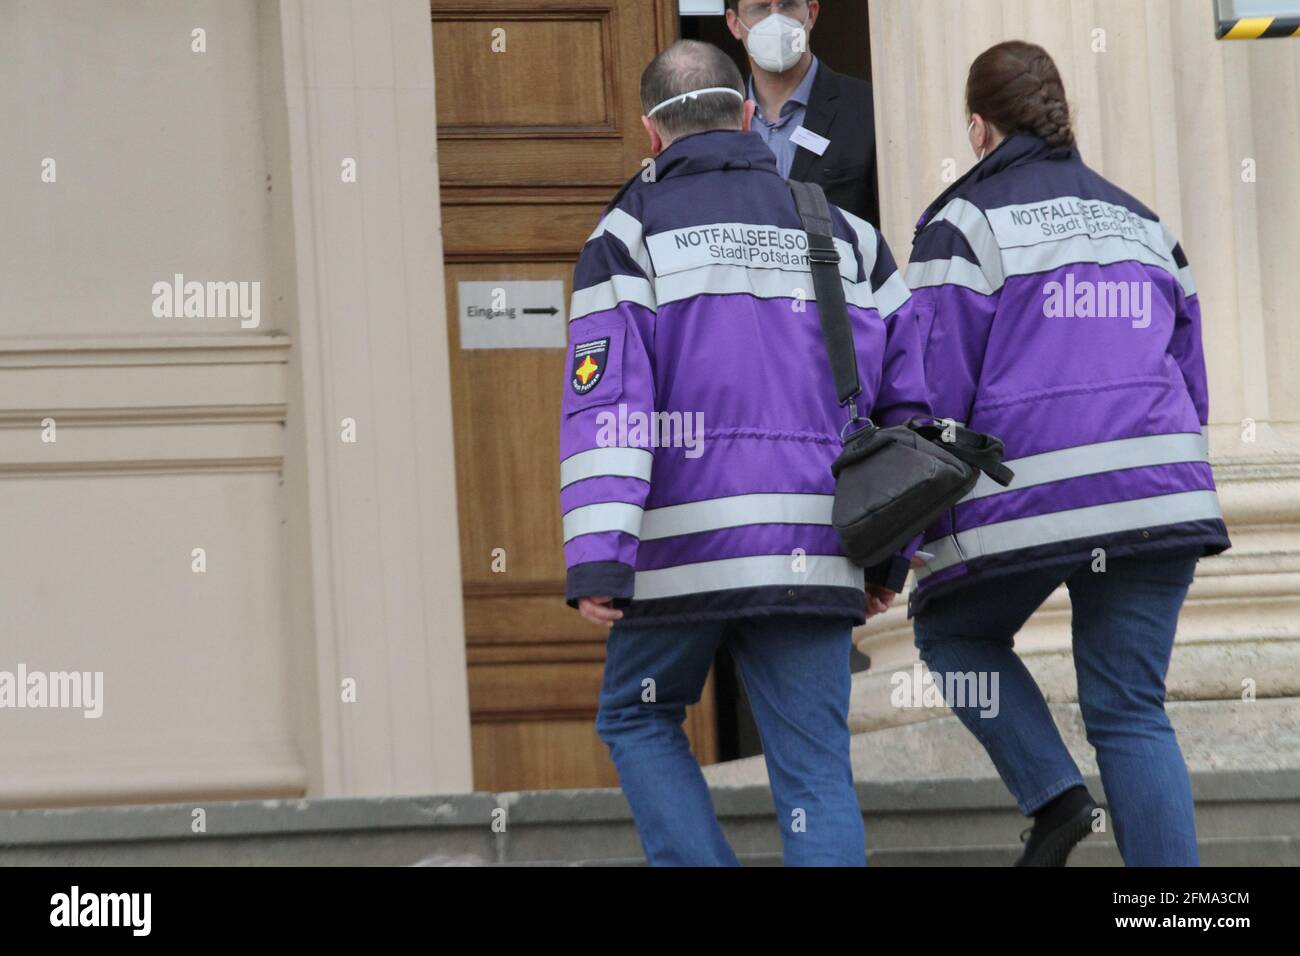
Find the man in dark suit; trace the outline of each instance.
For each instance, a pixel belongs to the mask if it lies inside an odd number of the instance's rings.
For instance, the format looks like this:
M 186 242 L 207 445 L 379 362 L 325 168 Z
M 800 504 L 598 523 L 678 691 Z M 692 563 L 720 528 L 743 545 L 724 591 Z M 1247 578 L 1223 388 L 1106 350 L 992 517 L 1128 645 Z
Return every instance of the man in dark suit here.
M 761 135 L 776 157 L 778 172 L 788 178 L 820 184 L 834 205 L 879 227 L 872 87 L 866 81 L 836 73 L 811 53 L 808 38 L 820 10 L 819 0 L 726 0 L 726 22 L 731 34 L 745 46 L 751 68 L 746 92 L 756 105 L 751 129 Z M 715 671 L 720 748 L 728 758 L 754 755 L 763 752 L 746 693 L 733 664 L 722 651 Z M 851 653 L 850 670 L 861 671 L 870 665 L 867 659 L 855 651 Z
M 834 72 L 811 53 L 808 38 L 819 14 L 819 0 L 726 0 L 726 21 L 731 34 L 746 46 L 751 69 L 748 91 L 757 106 L 752 128 L 763 137 L 777 158 L 779 172 L 791 179 L 820 183 L 832 204 L 879 226 L 872 89 L 870 83 Z

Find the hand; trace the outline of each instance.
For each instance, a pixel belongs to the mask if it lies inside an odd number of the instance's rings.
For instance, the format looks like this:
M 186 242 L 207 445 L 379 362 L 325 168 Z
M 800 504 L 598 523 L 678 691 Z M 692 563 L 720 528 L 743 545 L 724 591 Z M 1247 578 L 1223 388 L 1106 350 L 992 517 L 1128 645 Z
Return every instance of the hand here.
M 897 595 L 896 592 L 879 585 L 870 584 L 866 586 L 867 595 L 866 612 L 867 618 L 884 612 L 889 609 Z
M 578 609 L 584 618 L 594 623 L 608 628 L 612 627 L 613 623 L 623 617 L 623 611 L 612 608 L 612 597 L 605 596 L 603 597 L 584 597 L 579 600 Z

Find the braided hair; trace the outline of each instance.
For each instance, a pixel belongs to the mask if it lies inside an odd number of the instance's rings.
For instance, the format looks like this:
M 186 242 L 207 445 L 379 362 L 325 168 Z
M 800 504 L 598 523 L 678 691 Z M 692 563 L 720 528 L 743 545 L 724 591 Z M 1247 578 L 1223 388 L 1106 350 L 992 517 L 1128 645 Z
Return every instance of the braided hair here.
M 1070 119 L 1070 112 L 1061 77 L 1051 56 L 1040 46 L 1022 41 L 1007 41 L 991 47 L 976 58 L 969 71 L 966 89 L 967 111 L 972 114 L 978 114 L 1006 135 L 1018 131 L 1031 132 L 1053 146 L 1073 145 L 1075 141 Z

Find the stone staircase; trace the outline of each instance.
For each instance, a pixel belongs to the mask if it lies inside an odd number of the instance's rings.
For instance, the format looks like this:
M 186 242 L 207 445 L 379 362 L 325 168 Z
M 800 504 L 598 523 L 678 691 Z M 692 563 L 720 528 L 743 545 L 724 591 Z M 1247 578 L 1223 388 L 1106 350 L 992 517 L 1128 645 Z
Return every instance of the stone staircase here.
M 290 800 L 0 811 L 0 865 L 425 865 L 641 865 L 642 857 L 626 802 L 618 790 L 573 790 L 353 799 Z M 986 779 L 860 783 L 857 789 L 867 825 L 870 864 L 886 866 L 1006 866 L 1019 854 L 1018 834 L 1025 825 L 999 781 Z M 1300 865 L 1300 776 L 1292 772 L 1203 771 L 1192 774 L 1205 865 Z M 719 816 L 740 858 L 749 865 L 779 865 L 779 837 L 770 795 L 766 787 L 716 785 L 712 791 Z M 1074 853 L 1072 865 L 1118 865 L 1120 860 L 1109 834 L 1094 834 Z M 193 832 L 196 808 L 204 811 L 205 832 Z

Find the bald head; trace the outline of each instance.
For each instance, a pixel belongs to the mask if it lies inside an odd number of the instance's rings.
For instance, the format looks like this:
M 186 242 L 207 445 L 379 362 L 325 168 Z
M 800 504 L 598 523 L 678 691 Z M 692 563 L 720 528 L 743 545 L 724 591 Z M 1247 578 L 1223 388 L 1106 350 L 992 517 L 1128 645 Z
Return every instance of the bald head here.
M 735 89 L 739 97 L 723 93 L 709 93 L 671 103 L 658 110 L 651 119 L 665 142 L 690 133 L 719 129 L 743 129 L 745 89 L 741 75 L 734 62 L 721 50 L 712 44 L 691 40 L 680 40 L 660 53 L 644 70 L 640 84 L 642 111 L 647 114 L 657 105 L 687 92 L 711 88 Z

